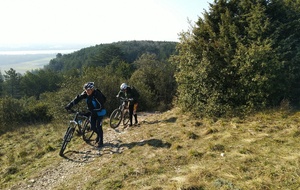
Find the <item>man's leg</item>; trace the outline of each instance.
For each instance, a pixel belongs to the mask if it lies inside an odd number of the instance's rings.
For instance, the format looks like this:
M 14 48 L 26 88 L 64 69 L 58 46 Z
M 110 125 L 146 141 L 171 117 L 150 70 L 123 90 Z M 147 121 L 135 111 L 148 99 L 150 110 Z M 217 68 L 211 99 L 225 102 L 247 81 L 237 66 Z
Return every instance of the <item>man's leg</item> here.
M 97 135 L 96 139 L 95 140 L 97 144 L 99 141 L 99 133 L 97 127 L 97 122 L 96 124 L 97 120 L 97 119 L 93 117 L 91 119 L 91 128 Z
M 132 126 L 133 113 L 134 105 L 129 105 L 129 112 L 130 122 L 130 126 Z
M 98 141 L 98 147 L 102 147 L 103 145 L 103 134 L 102 121 L 102 117 L 98 117 L 97 120 L 97 125 L 98 137 L 97 135 Z
M 137 113 L 138 103 L 135 103 L 133 109 L 133 113 L 135 120 L 135 125 L 138 125 Z

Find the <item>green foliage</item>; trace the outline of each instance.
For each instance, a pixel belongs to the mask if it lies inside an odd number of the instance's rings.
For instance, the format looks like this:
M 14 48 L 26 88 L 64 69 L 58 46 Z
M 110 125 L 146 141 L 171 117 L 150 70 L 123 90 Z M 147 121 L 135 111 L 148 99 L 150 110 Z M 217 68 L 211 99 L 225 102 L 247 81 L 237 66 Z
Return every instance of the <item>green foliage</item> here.
M 23 117 L 24 117 L 23 121 L 26 122 L 26 121 L 30 123 L 43 122 L 47 122 L 51 121 L 51 120 L 53 116 L 50 114 L 49 113 L 47 104 L 43 103 L 44 102 L 39 102 L 33 101 L 34 104 L 30 105 L 28 105 L 24 108 L 24 112 Z
M 148 110 L 158 110 L 163 111 L 169 109 L 172 105 L 173 96 L 176 90 L 176 84 L 174 76 L 174 66 L 167 61 L 168 57 L 173 54 L 177 43 L 171 42 L 132 41 L 97 45 L 93 47 L 85 48 L 73 53 L 64 55 L 60 54 L 42 69 L 32 71 L 28 71 L 22 75 L 11 69 L 2 76 L 0 72 L 0 84 L 1 96 L 0 103 L 3 108 L 0 112 L 1 120 L 4 126 L 1 129 L 1 133 L 6 131 L 14 125 L 20 128 L 19 124 L 26 125 L 30 123 L 44 122 L 46 123 L 52 120 L 60 121 L 66 118 L 66 112 L 64 108 L 72 99 L 83 91 L 82 87 L 85 82 L 94 81 L 97 87 L 106 95 L 107 99 L 105 107 L 108 112 L 107 117 L 116 108 L 119 106 L 119 100 L 115 97 L 119 91 L 119 87 L 121 83 L 126 82 L 137 88 L 141 96 L 139 102 L 139 111 Z M 86 107 L 85 101 L 83 101 L 75 108 L 85 111 Z
M 171 106 L 172 101 L 176 90 L 176 85 L 174 77 L 174 67 L 168 62 L 163 62 L 158 60 L 154 54 L 144 54 L 133 63 L 136 65 L 137 69 L 133 74 L 130 79 L 130 83 L 135 86 L 140 90 L 142 94 L 141 97 L 147 97 L 145 98 L 141 98 L 145 101 L 147 109 L 153 108 L 157 108 L 161 111 L 168 110 Z
M 69 70 L 76 69 L 80 69 L 83 67 L 97 67 L 99 66 L 104 67 L 110 64 L 117 59 L 120 62 L 131 63 L 133 62 L 144 53 L 152 53 L 157 55 L 160 60 L 165 60 L 169 58 L 169 56 L 175 53 L 176 42 L 165 42 L 143 41 L 127 41 L 123 42 L 119 42 L 108 44 L 102 44 L 82 49 L 78 51 L 71 54 L 57 55 L 56 58 L 51 60 L 49 64 L 45 66 L 46 69 L 50 69 L 54 71 L 60 71 L 65 72 Z
M 127 63 L 123 61 L 115 59 L 113 60 L 112 60 L 111 64 L 107 66 L 108 72 L 112 74 L 117 75 L 119 78 L 128 80 L 134 71 L 133 64 Z
M 16 99 L 9 97 L 4 98 L 0 99 L 0 107 L 2 108 L 0 111 L 0 120 L 1 124 L 0 129 L 0 133 L 3 133 L 9 130 L 11 130 L 22 127 L 27 124 L 30 124 L 40 122 L 44 122 L 46 123 L 52 120 L 52 116 L 49 112 L 48 106 L 44 103 L 43 102 L 39 102 L 33 98 L 29 99 Z
M 5 83 L 3 85 L 4 91 L 3 95 L 9 96 L 15 98 L 19 98 L 21 97 L 20 88 L 20 81 L 21 75 L 18 73 L 12 68 L 10 70 L 6 71 L 5 72 L 4 77 Z
M 27 72 L 22 76 L 20 84 L 24 95 L 29 96 L 33 96 L 37 98 L 38 100 L 41 93 L 55 91 L 59 88 L 58 84 L 62 82 L 62 77 L 57 73 L 51 70 L 47 70 L 41 69 L 34 72 Z
M 85 66 L 100 66 L 104 67 L 110 64 L 113 60 L 117 59 L 118 60 L 124 60 L 124 54 L 121 49 L 121 48 L 117 46 L 114 44 L 110 44 L 106 46 L 105 46 L 96 54 L 91 56 L 91 60 L 90 63 L 86 63 Z
M 0 115 L 1 131 L 4 130 L 8 129 L 16 124 L 17 124 L 22 121 L 22 119 L 23 107 L 19 101 L 15 99 L 10 97 L 8 97 L 0 99 L 0 107 L 1 107 L 0 111 Z
M 73 70 L 70 75 L 65 75 L 64 78 L 64 82 L 60 84 L 60 87 L 58 91 L 52 92 L 43 93 L 40 97 L 40 101 L 47 105 L 48 109 L 48 113 L 56 120 L 60 120 L 64 118 L 65 118 L 66 111 L 64 108 L 72 99 L 83 91 L 83 87 L 82 89 L 84 83 L 81 77 L 77 77 L 80 75 L 78 70 Z M 81 110 L 86 110 L 86 106 L 83 103 L 78 106 L 83 109 Z
M 3 95 L 4 91 L 3 92 L 4 88 L 3 90 L 4 86 L 4 75 L 3 77 L 1 70 L 0 73 L 0 97 L 3 97 L 4 93 Z
M 136 70 L 132 75 L 129 82 L 128 83 L 133 86 L 137 89 L 140 95 L 139 102 L 139 109 L 142 110 L 150 110 L 148 111 L 155 109 L 155 106 L 156 108 L 158 102 L 154 100 L 156 99 L 155 94 L 155 93 L 151 88 L 146 82 L 145 80 L 147 80 L 145 76 L 144 75 L 143 71 L 139 70 Z
M 237 1 L 233 0 L 227 1 L 221 0 L 211 4 L 210 12 L 206 12 L 189 31 L 181 33 L 180 38 L 181 42 L 177 47 L 179 54 L 171 58 L 172 63 L 177 66 L 176 78 L 179 93 L 178 104 L 184 109 L 199 115 L 219 116 L 240 114 L 244 112 L 274 106 L 278 106 L 284 98 L 294 103 L 299 103 L 299 81 L 300 77 L 299 50 L 299 35 L 297 30 L 287 30 L 292 27 L 300 28 L 299 15 L 299 2 L 285 1 L 275 1 L 269 2 L 261 0 Z

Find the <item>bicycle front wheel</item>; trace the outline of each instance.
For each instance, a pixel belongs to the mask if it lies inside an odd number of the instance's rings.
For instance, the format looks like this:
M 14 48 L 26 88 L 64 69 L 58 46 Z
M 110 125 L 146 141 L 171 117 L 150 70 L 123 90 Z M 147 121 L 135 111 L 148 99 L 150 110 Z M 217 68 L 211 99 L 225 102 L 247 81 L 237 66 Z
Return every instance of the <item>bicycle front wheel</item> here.
M 111 113 L 110 118 L 110 127 L 115 129 L 116 128 L 118 127 L 122 119 L 122 111 L 120 109 L 116 109 Z
M 127 110 L 124 111 L 123 121 L 123 125 L 126 126 L 129 122 L 130 120 L 129 111 Z
M 83 132 L 82 136 L 84 141 L 90 141 L 91 137 L 93 136 L 94 132 L 91 128 L 91 124 L 89 120 L 87 119 L 84 124 L 83 131 Z
M 60 150 L 59 155 L 62 156 L 64 155 L 64 152 L 68 143 L 70 142 L 73 136 L 75 130 L 76 129 L 72 127 L 68 127 L 68 128 L 64 136 L 62 145 Z

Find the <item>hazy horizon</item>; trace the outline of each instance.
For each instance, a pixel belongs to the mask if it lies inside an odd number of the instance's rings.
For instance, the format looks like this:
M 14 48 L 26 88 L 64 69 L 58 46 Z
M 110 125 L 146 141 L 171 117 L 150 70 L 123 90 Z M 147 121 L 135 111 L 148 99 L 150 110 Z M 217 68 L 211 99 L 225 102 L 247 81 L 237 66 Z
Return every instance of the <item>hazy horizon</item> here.
M 48 65 L 51 59 L 54 59 L 58 53 L 65 54 L 72 53 L 76 51 L 82 49 L 60 49 L 54 50 L 56 49 L 52 49 L 44 50 L 46 49 L 38 50 L 40 49 L 31 50 L 29 47 L 28 49 L 20 50 L 6 50 L 2 51 L 0 48 L 0 70 L 3 75 L 5 71 L 11 70 L 9 69 L 13 68 L 17 73 L 24 74 L 25 72 L 34 70 L 39 69 L 43 69 L 45 65 Z
M 72 43 L 74 44 L 66 43 L 63 44 L 47 43 L 40 44 L 36 43 L 31 43 L 26 44 L 0 44 L 0 51 L 16 51 L 35 50 L 58 50 L 77 49 L 81 49 L 87 47 L 92 46 L 94 45 L 88 44 L 80 44 Z

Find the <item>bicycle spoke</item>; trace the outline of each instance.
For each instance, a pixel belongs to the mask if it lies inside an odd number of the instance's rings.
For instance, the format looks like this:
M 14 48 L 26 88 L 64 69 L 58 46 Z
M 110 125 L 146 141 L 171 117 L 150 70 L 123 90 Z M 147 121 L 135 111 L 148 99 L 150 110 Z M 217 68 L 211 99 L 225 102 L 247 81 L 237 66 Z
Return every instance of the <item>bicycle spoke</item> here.
M 94 132 L 91 128 L 91 125 L 89 121 L 87 120 L 84 125 L 83 130 L 83 134 L 82 136 L 84 141 L 90 141 L 91 137 L 93 136 Z

